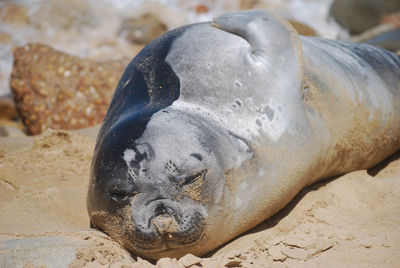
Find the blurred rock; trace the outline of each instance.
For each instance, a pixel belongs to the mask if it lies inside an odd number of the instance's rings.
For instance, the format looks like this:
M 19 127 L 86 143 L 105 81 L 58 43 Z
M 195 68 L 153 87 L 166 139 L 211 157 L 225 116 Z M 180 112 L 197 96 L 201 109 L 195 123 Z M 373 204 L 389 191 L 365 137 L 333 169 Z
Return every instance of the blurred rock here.
M 400 0 L 336 0 L 331 4 L 330 12 L 334 19 L 343 27 L 349 30 L 351 34 L 359 34 L 367 30 L 372 28 L 378 24 L 384 15 L 395 12 L 400 10 Z
M 0 137 L 25 137 L 26 135 L 21 129 L 15 126 L 7 125 L 0 125 Z M 2 123 L 1 121 L 0 123 Z
M 239 9 L 240 8 L 242 10 L 254 9 L 256 5 L 257 5 L 262 1 L 258 0 L 241 0 L 240 3 Z
M 119 35 L 132 43 L 145 44 L 153 40 L 159 36 L 167 30 L 167 27 L 157 18 L 151 14 L 145 14 L 138 18 L 130 18 L 123 20 L 122 24 L 119 31 Z
M 209 12 L 209 8 L 205 5 L 201 4 L 197 5 L 196 4 L 195 10 L 197 14 L 200 14 Z
M 28 10 L 27 6 L 20 5 L 15 3 L 4 1 L 5 2 L 0 2 L 0 22 L 6 24 L 10 24 L 14 26 L 24 26 L 28 25 L 30 21 L 27 14 Z
M 289 22 L 295 29 L 300 35 L 309 36 L 318 36 L 318 35 L 315 30 L 311 27 L 307 25 L 297 21 L 291 20 L 289 20 Z
M 396 13 L 391 13 L 383 16 L 380 21 L 380 24 L 391 24 L 395 26 L 396 27 L 400 27 L 400 12 L 394 12 Z
M 65 30 L 74 29 L 80 31 L 84 31 L 85 28 L 95 28 L 100 24 L 100 20 L 93 10 L 90 1 L 72 0 L 65 1 L 55 0 L 50 1 L 46 1 L 41 6 L 40 4 L 30 9 L 30 21 L 33 26 L 38 29 L 52 29 Z
M 11 95 L 8 95 L 0 97 L 0 119 L 15 120 L 19 119 L 18 118 L 18 115 L 16 109 L 15 104 L 13 100 Z
M 372 45 L 387 49 L 387 50 L 396 51 L 400 49 L 400 28 L 396 28 L 396 29 L 390 31 L 384 32 L 370 39 L 365 40 L 364 42 Z
M 352 37 L 350 41 L 355 42 L 362 42 L 366 43 L 383 48 L 393 51 L 396 51 L 400 49 L 400 12 L 393 13 L 384 16 L 381 20 L 379 25 L 372 28 L 364 32 L 359 35 Z
M 11 40 L 11 38 L 7 33 L 1 32 L 0 33 L 0 43 L 7 44 L 9 44 Z
M 18 112 L 26 128 L 27 134 L 40 134 L 45 128 L 60 129 L 76 129 L 88 127 L 101 123 L 103 119 L 117 83 L 127 63 L 119 61 L 97 62 L 72 56 L 41 44 L 29 44 L 25 46 L 16 48 L 14 52 L 14 63 L 10 82 L 11 88 Z

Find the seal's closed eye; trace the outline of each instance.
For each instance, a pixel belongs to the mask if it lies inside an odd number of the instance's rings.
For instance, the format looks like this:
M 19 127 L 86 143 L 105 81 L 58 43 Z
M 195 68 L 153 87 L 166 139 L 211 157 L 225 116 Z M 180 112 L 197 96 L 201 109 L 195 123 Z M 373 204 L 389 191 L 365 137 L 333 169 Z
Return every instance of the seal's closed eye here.
M 111 199 L 120 204 L 127 201 L 134 196 L 139 193 L 137 188 L 136 187 L 127 185 L 127 186 L 122 187 L 118 186 L 114 186 L 109 190 L 107 194 L 109 195 Z
M 206 177 L 207 171 L 208 170 L 203 170 L 199 172 L 194 174 L 195 175 L 186 176 L 182 176 L 182 177 L 177 179 L 180 186 L 183 186 L 191 184 L 199 180 L 203 180 L 204 181 Z
M 200 161 L 204 160 L 203 159 L 203 156 L 200 154 L 196 153 L 193 153 L 189 155 L 195 158 Z

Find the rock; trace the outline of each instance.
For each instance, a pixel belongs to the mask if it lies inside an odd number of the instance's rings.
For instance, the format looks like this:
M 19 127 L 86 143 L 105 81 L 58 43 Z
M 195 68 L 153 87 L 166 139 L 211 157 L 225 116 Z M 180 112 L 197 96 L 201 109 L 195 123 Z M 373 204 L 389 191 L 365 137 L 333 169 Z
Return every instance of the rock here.
M 380 24 L 391 24 L 395 26 L 396 27 L 400 27 L 400 12 L 394 12 L 396 13 L 391 13 L 383 16 L 380 21 Z
M 332 4 L 330 9 L 330 13 L 337 22 L 343 27 L 349 30 L 351 34 L 359 34 L 377 25 L 385 14 L 387 14 L 398 11 L 400 10 L 400 1 L 396 0 L 335 0 Z
M 209 8 L 205 5 L 201 4 L 197 5 L 196 4 L 195 11 L 198 14 L 207 13 L 209 12 Z
M 290 258 L 299 260 L 304 261 L 306 260 L 308 256 L 308 252 L 304 249 L 293 247 L 284 247 L 282 250 L 282 254 Z
M 62 233 L 55 235 L 42 236 L 29 238 L 22 238 L 0 241 L 0 267 L 37 267 L 41 265 L 44 267 L 82 267 L 91 263 L 102 264 L 111 264 L 117 262 L 123 262 L 134 263 L 134 261 L 128 252 L 122 248 L 115 242 L 109 239 L 103 234 L 97 231 L 80 231 L 71 233 Z
M 0 97 L 0 137 L 21 137 L 26 135 L 21 129 L 21 125 L 17 122 L 18 116 L 14 102 L 11 95 L 8 95 Z
M 261 1 L 259 0 L 241 0 L 240 2 L 239 9 L 244 10 L 253 9 L 259 4 L 260 4 Z
M 382 33 L 370 39 L 365 40 L 364 42 L 369 44 L 393 51 L 396 51 L 400 49 L 400 28 L 396 28 L 396 29 Z
M 162 258 L 157 261 L 156 268 L 184 268 L 184 266 L 174 258 Z
M 97 62 L 72 56 L 42 44 L 29 44 L 23 47 L 16 48 L 14 52 L 14 61 L 10 84 L 16 106 L 28 134 L 40 134 L 45 128 L 60 129 L 78 129 L 96 125 L 102 122 L 117 83 L 126 65 L 126 62 Z
M 18 116 L 14 101 L 13 100 L 11 95 L 8 95 L 0 97 L 0 119 L 14 120 L 14 121 L 18 119 Z
M 47 1 L 42 4 L 36 5 L 36 8 L 32 8 L 29 10 L 30 14 L 29 18 L 32 26 L 33 26 L 37 29 L 47 29 L 68 30 L 73 29 L 77 31 L 84 31 L 85 28 L 97 28 L 101 22 L 99 14 L 96 14 L 91 5 L 90 1 L 69 0 L 67 1 Z
M 41 265 L 52 266 L 65 267 L 75 259 L 76 250 L 80 245 L 80 243 L 67 243 L 62 236 L 51 236 L 47 237 L 15 239 L 0 242 L 0 267 L 25 267 L 25 265 L 33 265 L 37 266 Z
M 227 267 L 241 267 L 242 260 L 231 260 L 227 262 L 226 262 L 224 266 Z
M 297 21 L 291 20 L 289 20 L 289 22 L 295 29 L 300 35 L 311 36 L 318 36 L 318 35 L 315 30 L 311 27 L 303 23 Z
M 145 44 L 153 40 L 159 36 L 167 30 L 167 28 L 164 24 L 160 22 L 160 20 L 151 14 L 145 14 L 138 18 L 132 18 L 124 19 L 121 26 L 119 31 L 119 35 L 123 37 L 132 43 Z
M 22 130 L 17 127 L 9 125 L 0 125 L 0 137 L 23 137 L 27 135 L 22 131 Z
M 0 43 L 5 44 L 9 44 L 11 42 L 11 38 L 9 34 L 2 32 L 0 32 Z
M 0 10 L 0 22 L 2 23 L 11 25 L 16 26 L 25 26 L 29 24 L 30 22 L 28 15 L 28 7 L 23 5 L 17 4 L 10 1 L 9 2 L 5 1 L 6 2 L 1 3 Z
M 285 248 L 281 245 L 277 245 L 279 246 L 273 246 L 268 249 L 269 256 L 270 255 L 273 259 L 275 261 L 280 261 L 282 262 L 286 260 L 287 256 L 282 253 L 282 250 Z
M 239 255 L 238 258 L 242 260 L 247 260 L 247 256 L 245 255 Z
M 137 261 L 134 266 L 136 268 L 154 268 L 154 265 L 153 265 L 149 262 L 146 260 L 142 259 L 139 257 L 137 257 Z
M 223 267 L 223 265 L 220 260 L 216 259 L 213 259 L 207 258 L 202 260 L 201 265 L 202 267 L 213 268 L 219 268 Z
M 377 26 L 351 38 L 350 41 L 355 42 L 362 42 L 366 43 L 386 49 L 393 51 L 396 51 L 400 49 L 400 14 L 399 17 L 393 15 L 389 17 L 392 19 L 387 19 Z
M 189 267 L 196 264 L 200 263 L 202 260 L 202 259 L 191 254 L 186 254 L 186 255 L 180 258 L 179 261 L 184 267 Z

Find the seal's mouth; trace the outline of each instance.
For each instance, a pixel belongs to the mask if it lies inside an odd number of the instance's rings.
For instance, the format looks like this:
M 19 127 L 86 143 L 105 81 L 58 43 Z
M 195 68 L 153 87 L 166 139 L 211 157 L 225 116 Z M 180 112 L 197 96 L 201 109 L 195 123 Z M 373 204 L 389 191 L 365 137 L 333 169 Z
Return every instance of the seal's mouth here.
M 180 249 L 185 248 L 191 247 L 192 245 L 197 244 L 203 239 L 204 235 L 204 233 L 202 233 L 199 237 L 199 238 L 189 243 L 183 244 L 179 242 L 167 240 L 161 240 L 159 244 L 155 245 L 152 247 L 141 247 L 141 245 L 136 244 L 131 241 L 126 241 L 129 243 L 124 243 L 127 249 L 131 250 L 132 252 L 145 254 L 150 253 L 163 253 L 165 254 L 169 252 L 173 252 Z
M 137 219 L 132 218 L 133 224 L 134 227 L 126 234 L 121 239 L 124 244 L 136 252 L 162 252 L 179 248 L 186 247 L 197 242 L 202 239 L 205 227 L 205 220 L 201 213 L 196 211 L 188 213 L 183 213 L 165 205 L 159 205 L 154 211 L 153 215 L 145 221 L 141 221 Z

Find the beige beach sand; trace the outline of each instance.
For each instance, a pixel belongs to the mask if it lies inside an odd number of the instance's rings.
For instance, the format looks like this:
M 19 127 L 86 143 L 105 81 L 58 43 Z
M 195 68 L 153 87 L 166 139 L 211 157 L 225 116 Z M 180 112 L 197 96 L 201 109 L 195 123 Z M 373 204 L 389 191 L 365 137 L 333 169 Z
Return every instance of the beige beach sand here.
M 314 185 L 304 190 L 283 210 L 274 217 L 201 259 L 188 255 L 179 260 L 163 258 L 155 264 L 160 267 L 251 267 L 400 267 L 400 154 L 398 153 L 385 162 L 369 170 L 358 171 Z M 0 240 L 27 237 L 63 235 L 89 241 L 87 246 L 78 251 L 71 267 L 96 267 L 101 264 L 105 266 L 118 261 L 113 267 L 151 267 L 150 263 L 139 258 L 135 261 L 113 241 L 97 231 L 88 231 L 85 236 L 74 235 L 78 231 L 89 230 L 89 221 L 86 209 L 86 196 L 91 158 L 98 127 L 81 131 L 49 131 L 38 137 L 16 137 L 0 138 Z

